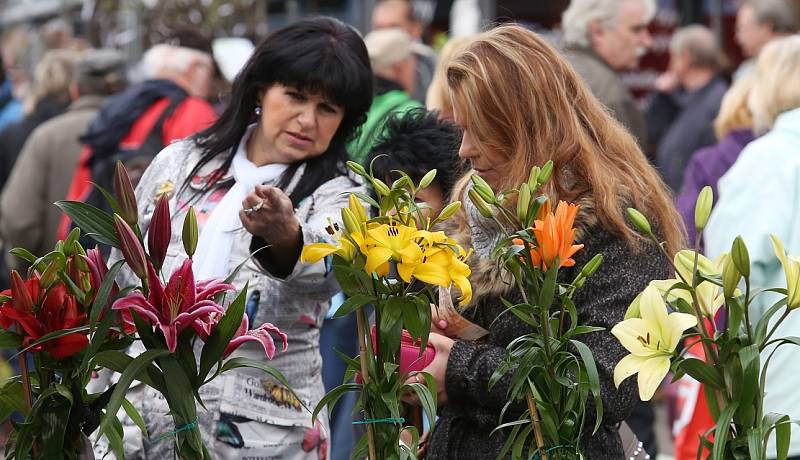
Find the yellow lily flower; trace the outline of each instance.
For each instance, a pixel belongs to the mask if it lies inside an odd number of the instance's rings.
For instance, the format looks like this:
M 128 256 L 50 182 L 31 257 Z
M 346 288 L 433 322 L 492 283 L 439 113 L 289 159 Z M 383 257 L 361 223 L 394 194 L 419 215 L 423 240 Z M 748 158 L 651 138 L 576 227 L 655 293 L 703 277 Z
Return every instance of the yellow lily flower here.
M 392 222 L 388 224 L 382 224 L 376 227 L 368 229 L 364 252 L 367 258 L 365 268 L 368 273 L 376 273 L 381 276 L 385 276 L 389 270 L 389 261 L 394 260 L 401 263 L 403 255 L 414 257 L 410 252 L 415 252 L 414 246 L 419 247 L 415 241 L 418 236 L 418 230 L 413 227 Z
M 630 318 L 619 323 L 612 328 L 611 332 L 630 353 L 614 367 L 614 382 L 617 387 L 627 378 L 638 373 L 638 387 L 641 400 L 646 401 L 651 399 L 655 391 L 669 370 L 671 357 L 685 330 L 697 325 L 695 316 L 678 312 L 668 313 L 665 303 L 659 291 L 655 286 L 649 285 L 642 293 L 640 300 L 641 318 Z
M 682 282 L 681 276 L 686 279 L 689 284 L 692 280 L 695 252 L 690 250 L 682 250 L 675 254 L 674 261 L 678 274 L 672 279 L 651 281 L 651 285 L 656 286 L 663 296 L 675 283 Z M 696 288 L 697 298 L 701 312 L 707 317 L 714 318 L 718 310 L 725 302 L 723 288 L 711 282 L 703 281 Z M 708 276 L 721 275 L 725 258 L 728 254 L 723 254 L 713 261 L 698 253 L 698 261 L 697 268 L 700 273 Z M 684 300 L 691 305 L 693 301 L 690 291 L 675 288 L 667 293 L 667 300 L 673 302 L 679 298 Z
M 448 288 L 454 283 L 462 294 L 458 299 L 460 305 L 465 305 L 470 302 L 473 295 L 471 285 L 468 278 L 471 273 L 469 266 L 464 262 L 470 254 L 465 252 L 461 247 L 456 246 L 458 253 L 448 247 L 434 247 L 427 250 L 422 261 L 413 268 L 413 276 L 417 279 L 428 284 L 436 285 Z
M 787 255 L 782 243 L 776 235 L 772 234 L 771 237 L 775 253 L 783 267 L 787 283 L 787 307 L 791 309 L 797 308 L 800 304 L 800 259 L 791 255 Z

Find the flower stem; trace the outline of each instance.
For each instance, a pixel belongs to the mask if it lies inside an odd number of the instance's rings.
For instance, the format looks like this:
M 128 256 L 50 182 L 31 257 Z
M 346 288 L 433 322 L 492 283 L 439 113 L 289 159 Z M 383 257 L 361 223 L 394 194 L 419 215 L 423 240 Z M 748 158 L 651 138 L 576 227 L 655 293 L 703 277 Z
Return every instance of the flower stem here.
M 541 423 L 536 404 L 530 389 L 526 393 L 526 398 L 531 417 L 531 420 L 536 444 L 542 460 L 549 460 L 544 445 L 544 441 L 541 429 Z
M 362 391 L 364 391 L 369 382 L 369 378 L 367 360 L 367 350 L 365 338 L 365 322 L 363 309 L 359 308 L 356 312 L 357 322 L 357 331 L 359 343 L 359 350 L 361 370 L 361 375 L 363 383 Z M 376 453 L 374 432 L 373 425 L 367 424 L 367 430 L 369 454 L 369 460 L 378 460 Z M 364 414 L 366 419 L 372 418 L 367 407 L 367 400 L 365 397 L 364 402 Z

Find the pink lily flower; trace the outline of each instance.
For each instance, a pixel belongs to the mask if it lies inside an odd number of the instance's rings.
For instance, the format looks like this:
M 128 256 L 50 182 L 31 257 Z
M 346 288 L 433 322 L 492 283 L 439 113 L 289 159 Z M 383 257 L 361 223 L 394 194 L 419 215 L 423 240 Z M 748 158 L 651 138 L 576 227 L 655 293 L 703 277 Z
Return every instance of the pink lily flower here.
M 196 284 L 192 270 L 192 261 L 187 259 L 178 270 L 172 274 L 166 287 L 162 285 L 151 263 L 147 263 L 149 274 L 149 295 L 146 299 L 141 292 L 134 292 L 116 301 L 111 308 L 115 310 L 132 310 L 153 325 L 158 326 L 164 335 L 168 349 L 173 353 L 176 349 L 178 336 L 199 319 L 206 318 L 213 313 L 221 313 L 225 310 L 212 299 L 216 294 L 235 289 L 232 285 L 213 280 Z M 198 290 L 198 284 L 203 288 Z
M 276 326 L 271 323 L 265 323 L 255 329 L 249 330 L 249 322 L 248 317 L 244 315 L 240 326 L 227 346 L 223 355 L 225 357 L 229 356 L 232 352 L 244 343 L 248 341 L 255 341 L 261 344 L 268 359 L 273 359 L 276 349 L 274 341 L 270 334 L 275 334 L 282 340 L 282 351 L 287 350 L 288 340 L 287 335 Z

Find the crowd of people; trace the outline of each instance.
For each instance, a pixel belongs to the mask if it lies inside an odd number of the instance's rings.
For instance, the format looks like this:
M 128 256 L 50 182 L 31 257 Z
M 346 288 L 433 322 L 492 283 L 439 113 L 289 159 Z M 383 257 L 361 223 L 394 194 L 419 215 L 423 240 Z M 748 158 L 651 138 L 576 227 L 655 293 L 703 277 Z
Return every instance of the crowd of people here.
M 638 401 L 632 380 L 614 386 L 613 369 L 626 352 L 608 331 L 623 318 L 630 302 L 653 279 L 669 278 L 671 269 L 657 247 L 642 240 L 624 217 L 629 206 L 646 213 L 670 254 L 699 242 L 711 259 L 727 250 L 737 234 L 745 238 L 754 267 L 752 283 L 767 286 L 784 284 L 782 268 L 772 255 L 769 234 L 777 234 L 791 252 L 800 252 L 800 214 L 795 206 L 800 180 L 800 40 L 797 14 L 786 0 L 744 0 L 737 9 L 736 39 L 747 59 L 731 70 L 715 32 L 700 23 L 677 28 L 669 44 L 669 65 L 645 100 L 637 100 L 621 79 L 654 44 L 648 28 L 656 13 L 656 0 L 572 0 L 561 18 L 562 42 L 556 44 L 517 24 L 500 25 L 480 34 L 451 40 L 438 53 L 422 42 L 424 29 L 409 0 L 380 0 L 373 9 L 373 30 L 366 34 L 332 18 L 304 19 L 275 31 L 258 44 L 230 82 L 221 77 L 210 42 L 199 33 L 184 30 L 144 53 L 138 79 L 131 77 L 125 57 L 113 49 L 51 49 L 36 66 L 24 101 L 16 100 L 13 82 L 0 74 L 0 235 L 9 269 L 26 270 L 25 262 L 7 253 L 16 246 L 42 256 L 74 226 L 52 203 L 67 198 L 102 206 L 103 197 L 93 185 L 108 183 L 116 161 L 122 161 L 135 184 L 141 232 L 146 235 L 157 197 L 168 196 L 174 226 L 180 224 L 191 205 L 197 213 L 199 240 L 193 264 L 196 279 L 222 278 L 253 254 L 232 282 L 240 288 L 249 283 L 251 326 L 272 322 L 290 337 L 288 349 L 270 362 L 284 374 L 297 396 L 312 408 L 345 374 L 336 351 L 356 354 L 355 320 L 331 317 L 344 297 L 325 263 L 303 264 L 298 261 L 303 245 L 331 240 L 325 229 L 347 203 L 347 192 L 370 193 L 344 165 L 349 160 L 372 166 L 376 176 L 393 182 L 401 169 L 417 182 L 431 169 L 439 170 L 435 181 L 419 195 L 435 217 L 447 203 L 459 199 L 464 206 L 448 225 L 456 242 L 474 250 L 470 260 L 475 296 L 462 314 L 490 332 L 480 342 L 448 338 L 445 328 L 434 326 L 430 338 L 437 355 L 426 369 L 438 383 L 439 418 L 425 435 L 425 459 L 483 459 L 495 457 L 505 441 L 503 433 L 492 433 L 507 402 L 508 381 L 487 388 L 509 342 L 527 332 L 525 322 L 501 312 L 515 295 L 491 261 L 491 250 L 502 235 L 469 201 L 469 173 L 476 173 L 498 191 L 526 180 L 531 167 L 553 160 L 555 170 L 545 190 L 550 199 L 579 203 L 582 210 L 576 220 L 576 239 L 586 247 L 563 276 L 571 279 L 594 254 L 603 253 L 603 265 L 575 296 L 581 324 L 605 329 L 584 336 L 598 366 L 605 417 L 596 433 L 589 422 L 582 447 L 588 459 L 617 459 L 627 455 L 620 433 L 640 439 L 650 455 L 658 453 L 652 404 Z M 240 401 L 226 393 L 239 381 L 259 376 L 239 370 L 202 388 L 205 408 L 198 421 L 210 452 L 219 458 L 347 459 L 355 442 L 351 399 L 314 423 L 298 405 L 259 399 Z M 764 408 L 800 418 L 800 399 L 790 377 L 797 355 L 775 354 Z M 170 430 L 165 400 L 146 386 L 134 386 L 129 395 L 151 433 Z M 675 458 L 694 458 L 703 423 L 685 423 L 703 407 L 698 404 L 676 408 Z M 171 443 L 151 443 L 129 419 L 124 444 L 132 459 L 171 457 Z M 694 231 L 694 202 L 705 185 L 712 186 L 717 204 L 702 240 Z M 167 274 L 180 264 L 181 238 L 173 238 L 164 269 Z M 785 322 L 781 334 L 798 335 L 798 318 Z M 789 458 L 800 459 L 800 436 L 792 436 Z M 256 349 L 242 346 L 239 355 L 263 359 Z M 664 386 L 661 399 L 670 401 L 669 385 Z M 522 413 L 525 408 L 511 405 L 506 411 Z

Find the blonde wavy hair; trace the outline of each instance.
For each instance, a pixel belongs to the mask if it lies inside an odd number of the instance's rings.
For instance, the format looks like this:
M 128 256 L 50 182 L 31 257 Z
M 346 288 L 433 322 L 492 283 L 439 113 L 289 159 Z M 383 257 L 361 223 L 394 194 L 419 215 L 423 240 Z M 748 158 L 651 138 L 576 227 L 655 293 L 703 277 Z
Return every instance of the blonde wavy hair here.
M 71 99 L 69 89 L 73 79 L 75 66 L 80 55 L 78 51 L 63 49 L 49 50 L 44 54 L 34 70 L 32 89 L 25 101 L 23 110 L 27 116 L 34 112 L 36 105 L 46 98 L 53 98 L 66 103 Z
M 784 112 L 800 107 L 800 36 L 795 35 L 775 40 L 766 45 L 758 55 L 754 76 L 755 82 L 748 97 L 748 105 L 753 115 L 754 131 L 759 134 L 763 134 L 771 129 L 777 117 Z
M 642 153 L 633 137 L 607 113 L 573 69 L 552 47 L 536 34 L 517 25 L 504 25 L 479 35 L 471 45 L 451 61 L 447 68 L 447 80 L 462 123 L 481 144 L 476 148 L 502 153 L 509 160 L 502 188 L 512 187 L 526 181 L 531 167 L 553 159 L 554 173 L 545 191 L 551 200 L 577 201 L 589 197 L 594 203 L 593 215 L 602 227 L 624 239 L 633 250 L 639 250 L 643 238 L 627 224 L 625 209 L 633 206 L 652 219 L 670 254 L 683 247 L 685 238 L 681 219 L 674 206 L 669 190 Z
M 447 41 L 440 51 L 436 68 L 432 79 L 427 91 L 425 103 L 428 110 L 433 111 L 438 111 L 440 119 L 453 120 L 453 115 L 452 104 L 447 83 L 447 66 L 454 56 L 464 50 L 475 40 L 475 36 L 454 37 Z
M 747 103 L 749 93 L 753 85 L 753 76 L 749 74 L 735 81 L 725 94 L 722 100 L 718 114 L 714 122 L 714 128 L 717 139 L 721 140 L 727 136 L 732 130 L 747 128 L 752 129 L 753 125 L 753 118 Z

